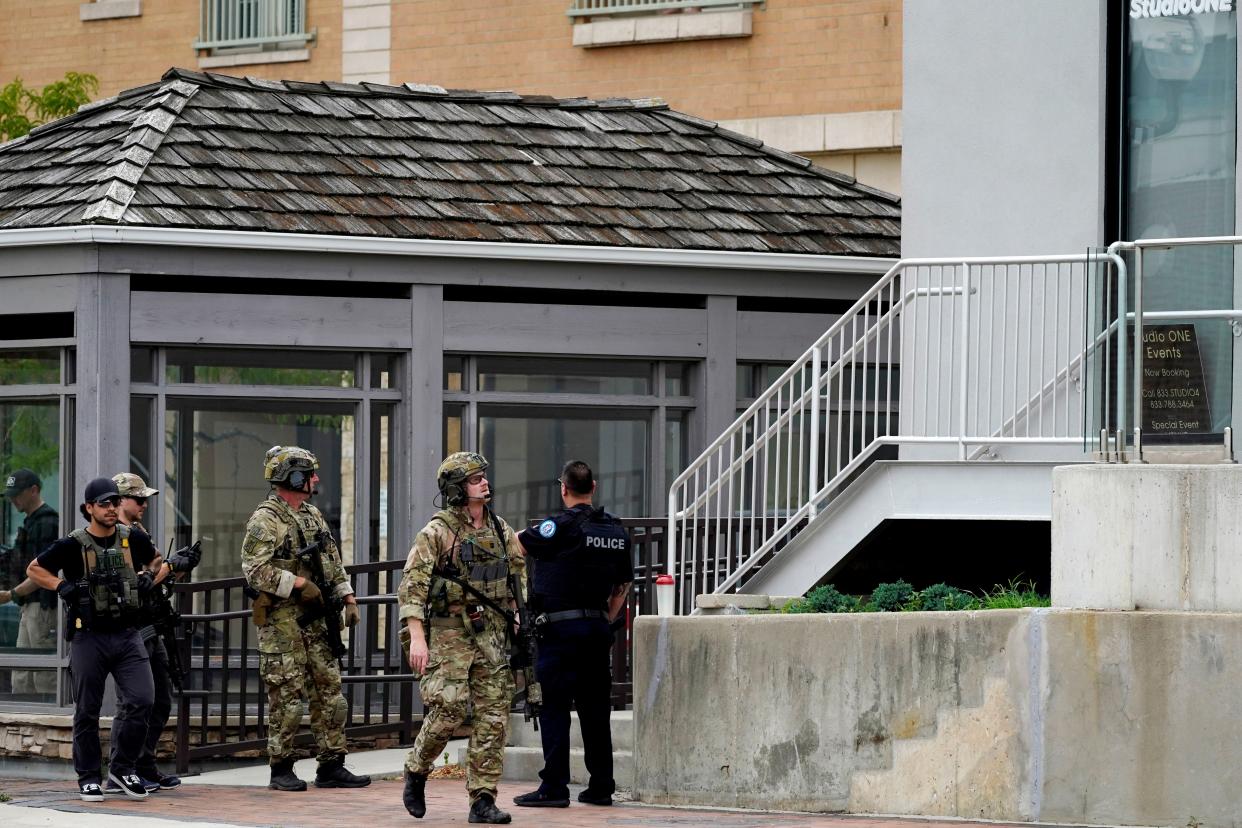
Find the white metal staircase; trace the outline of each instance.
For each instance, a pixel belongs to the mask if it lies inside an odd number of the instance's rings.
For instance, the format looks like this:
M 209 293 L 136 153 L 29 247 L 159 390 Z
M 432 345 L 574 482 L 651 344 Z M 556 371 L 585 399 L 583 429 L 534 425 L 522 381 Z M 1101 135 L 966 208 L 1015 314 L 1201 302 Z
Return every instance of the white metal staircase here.
M 679 612 L 691 612 L 696 594 L 748 590 L 754 584 L 775 595 L 808 588 L 856 545 L 871 522 L 913 515 L 897 508 L 901 497 L 876 498 L 875 486 L 941 487 L 919 499 L 931 512 L 916 510 L 918 516 L 1039 518 L 1039 499 L 1051 496 L 1031 467 L 1090 460 L 1092 450 L 1108 451 L 1118 409 L 1108 376 L 1126 374 L 1125 349 L 1116 347 L 1117 317 L 1125 312 L 1125 264 L 1116 254 L 1086 253 L 1078 255 L 901 260 L 841 317 L 672 483 L 669 499 L 670 570 L 678 576 Z M 1018 500 L 987 497 L 993 486 L 1005 487 L 1000 468 L 1009 468 Z M 832 528 L 835 552 L 811 541 Z M 996 468 L 981 476 L 968 472 L 985 464 Z M 961 508 L 963 499 L 983 510 L 983 515 Z M 778 570 L 781 590 L 769 589 Z M 1106 431 L 1102 446 L 1088 440 Z

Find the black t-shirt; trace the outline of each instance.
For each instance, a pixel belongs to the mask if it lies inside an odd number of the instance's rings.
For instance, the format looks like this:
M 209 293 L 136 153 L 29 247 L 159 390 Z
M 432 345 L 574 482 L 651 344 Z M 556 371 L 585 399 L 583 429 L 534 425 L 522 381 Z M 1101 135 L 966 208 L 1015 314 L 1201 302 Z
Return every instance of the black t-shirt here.
M 619 520 L 603 511 L 585 503 L 563 511 L 520 533 L 519 538 L 533 563 L 531 586 L 532 607 L 538 612 L 553 612 L 575 609 L 606 610 L 613 587 L 634 581 L 634 568 L 631 538 Z
M 72 581 L 80 580 L 85 572 L 85 556 L 81 544 L 71 537 L 65 537 L 56 541 L 36 558 L 37 564 L 52 573 L 61 572 L 65 580 Z M 136 571 L 150 563 L 158 554 L 148 535 L 139 529 L 134 528 L 130 530 L 129 541 L 132 561 Z M 115 532 L 109 538 L 94 537 L 101 548 L 108 549 L 114 545 L 117 536 Z

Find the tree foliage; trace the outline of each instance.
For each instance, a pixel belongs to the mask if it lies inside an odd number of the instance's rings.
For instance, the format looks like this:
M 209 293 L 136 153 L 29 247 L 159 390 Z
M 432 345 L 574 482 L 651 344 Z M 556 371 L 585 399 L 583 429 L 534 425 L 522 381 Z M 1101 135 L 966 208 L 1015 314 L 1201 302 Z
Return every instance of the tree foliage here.
M 27 87 L 19 76 L 0 88 L 0 143 L 23 136 L 36 126 L 73 113 L 81 106 L 87 103 L 98 90 L 98 80 L 94 75 L 86 73 L 68 72 L 63 79 L 48 84 L 40 89 Z

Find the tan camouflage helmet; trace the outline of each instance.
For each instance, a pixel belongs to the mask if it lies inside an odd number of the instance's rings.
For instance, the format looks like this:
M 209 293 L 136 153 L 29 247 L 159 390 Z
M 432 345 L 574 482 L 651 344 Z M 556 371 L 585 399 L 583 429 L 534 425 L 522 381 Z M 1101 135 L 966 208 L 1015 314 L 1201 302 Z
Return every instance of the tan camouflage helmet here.
M 264 468 L 264 477 L 269 483 L 286 485 L 296 489 L 302 489 L 319 466 L 317 459 L 314 454 L 307 450 L 296 446 L 274 446 L 266 452 Z
M 485 471 L 489 466 L 487 459 L 481 454 L 473 452 L 456 452 L 446 457 L 437 471 L 437 486 L 449 505 L 459 506 L 465 503 L 465 491 L 462 485 L 466 479 L 474 474 Z

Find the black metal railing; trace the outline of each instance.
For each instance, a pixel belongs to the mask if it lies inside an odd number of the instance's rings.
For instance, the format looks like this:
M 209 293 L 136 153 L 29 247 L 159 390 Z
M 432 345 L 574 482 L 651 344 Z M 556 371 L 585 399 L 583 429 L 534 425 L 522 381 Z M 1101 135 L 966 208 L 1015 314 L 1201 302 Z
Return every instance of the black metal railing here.
M 258 640 L 250 620 L 250 600 L 243 594 L 244 578 L 240 577 L 176 585 L 175 590 L 183 622 L 179 644 L 186 676 L 176 700 L 176 764 L 179 773 L 186 773 L 192 760 L 262 752 L 266 745 L 266 693 L 259 671 Z M 362 612 L 361 624 L 349 631 L 342 672 L 343 691 L 348 702 L 347 739 L 390 736 L 398 743 L 411 744 L 422 716 L 417 684 L 399 647 L 396 593 L 405 561 L 399 560 L 350 565 L 346 568 Z M 655 613 L 654 579 L 665 567 L 664 539 L 666 523 L 663 519 L 625 519 L 635 541 L 635 581 L 626 605 L 626 626 L 616 634 L 613 652 L 613 706 L 622 710 L 632 702 L 632 619 L 637 615 Z M 313 735 L 303 731 L 295 744 L 312 744 Z

